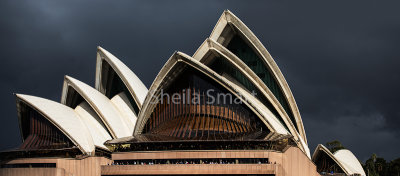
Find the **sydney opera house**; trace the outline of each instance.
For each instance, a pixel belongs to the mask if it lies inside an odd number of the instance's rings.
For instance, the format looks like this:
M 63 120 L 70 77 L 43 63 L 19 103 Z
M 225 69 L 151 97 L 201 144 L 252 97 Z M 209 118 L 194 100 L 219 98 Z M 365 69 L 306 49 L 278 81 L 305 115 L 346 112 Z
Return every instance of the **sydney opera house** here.
M 1 152 L 0 175 L 12 176 L 17 175 L 96 176 L 105 175 L 111 176 L 122 175 L 245 175 L 306 176 L 329 175 L 366 175 L 357 159 L 350 151 L 345 149 L 332 153 L 326 147 L 319 145 L 312 156 L 309 149 L 306 134 L 300 114 L 293 95 L 283 75 L 268 51 L 244 23 L 229 11 L 224 11 L 210 35 L 192 56 L 176 51 L 164 65 L 149 88 L 125 65 L 113 55 L 99 46 L 97 52 L 96 74 L 94 87 L 69 76 L 64 77 L 61 103 L 30 95 L 16 94 L 16 104 L 22 143 L 19 148 Z

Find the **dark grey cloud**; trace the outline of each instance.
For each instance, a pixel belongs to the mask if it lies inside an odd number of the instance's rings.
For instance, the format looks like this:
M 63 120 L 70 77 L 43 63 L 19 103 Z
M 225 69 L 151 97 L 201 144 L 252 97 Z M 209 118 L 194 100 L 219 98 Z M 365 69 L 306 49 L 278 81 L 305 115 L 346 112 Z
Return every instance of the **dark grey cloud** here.
M 400 13 L 397 9 L 400 3 L 396 1 L 313 1 L 301 2 L 291 1 L 162 1 L 73 1 L 63 2 L 39 0 L 34 1 L 5 0 L 0 2 L 0 57 L 1 61 L 0 78 L 0 111 L 2 115 L 0 119 L 0 150 L 17 147 L 21 142 L 13 93 L 24 93 L 43 97 L 59 101 L 64 74 L 94 85 L 96 46 L 100 45 L 114 54 L 133 70 L 148 87 L 161 67 L 176 49 L 191 55 L 210 33 L 224 9 L 229 9 L 245 22 L 264 44 L 275 59 L 285 76 L 294 94 L 302 115 L 311 151 L 319 144 L 336 139 L 340 140 L 363 161 L 373 152 L 390 160 L 400 155 L 397 149 L 400 144 L 400 115 L 399 106 L 400 54 Z

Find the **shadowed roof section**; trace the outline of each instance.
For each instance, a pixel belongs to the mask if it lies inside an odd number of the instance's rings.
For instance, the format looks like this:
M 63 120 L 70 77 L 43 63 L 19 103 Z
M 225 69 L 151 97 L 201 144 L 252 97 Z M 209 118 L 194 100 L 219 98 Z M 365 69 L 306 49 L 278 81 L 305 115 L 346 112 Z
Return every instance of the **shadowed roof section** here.
M 129 91 L 130 94 L 131 95 L 140 111 L 141 107 L 146 96 L 148 90 L 141 80 L 123 63 L 116 57 L 106 50 L 99 46 L 97 52 L 96 77 L 95 88 L 101 92 L 101 93 L 105 94 L 105 88 L 103 85 L 102 81 L 108 79 L 101 76 L 107 76 L 105 77 L 111 76 L 104 73 L 105 71 L 102 66 L 103 66 L 103 62 L 107 62 L 122 81 L 124 85 Z
M 22 113 L 20 102 L 27 105 L 39 113 L 44 117 L 64 134 L 85 154 L 91 155 L 90 154 L 94 153 L 95 147 L 90 133 L 87 128 L 82 122 L 79 117 L 74 110 L 69 107 L 59 103 L 46 99 L 38 97 L 27 95 L 20 94 L 16 94 L 18 115 L 20 124 L 20 127 L 22 127 L 21 120 L 21 111 Z M 24 128 L 20 130 L 25 130 Z
M 278 87 L 266 84 L 266 86 L 270 88 L 272 92 L 275 92 L 275 95 L 278 100 L 280 99 L 280 91 L 283 95 L 285 100 L 281 100 L 281 104 L 286 106 L 286 101 L 290 110 L 287 111 L 288 115 L 293 114 L 293 123 L 301 136 L 303 141 L 307 144 L 307 140 L 306 135 L 300 114 L 298 108 L 291 91 L 284 77 L 279 68 L 269 53 L 263 45 L 250 29 L 237 17 L 232 13 L 228 10 L 225 10 L 211 33 L 210 38 L 214 40 L 227 48 L 231 41 L 235 36 L 241 38 L 246 45 L 251 48 L 251 50 L 262 60 L 257 60 L 267 67 L 267 70 L 270 72 L 270 76 L 273 77 L 271 81 L 276 82 Z M 250 72 L 254 72 L 253 68 Z M 269 73 L 261 73 L 264 74 L 269 74 Z
M 90 105 L 100 118 L 110 132 L 113 138 L 117 138 L 124 137 L 132 135 L 132 131 L 135 124 L 130 124 L 128 119 L 122 119 L 126 117 L 122 116 L 114 106 L 114 104 L 104 95 L 95 89 L 86 84 L 71 77 L 65 75 L 65 77 L 61 102 L 66 105 L 71 106 L 67 104 L 67 100 L 73 96 L 68 93 L 70 87 L 78 94 Z

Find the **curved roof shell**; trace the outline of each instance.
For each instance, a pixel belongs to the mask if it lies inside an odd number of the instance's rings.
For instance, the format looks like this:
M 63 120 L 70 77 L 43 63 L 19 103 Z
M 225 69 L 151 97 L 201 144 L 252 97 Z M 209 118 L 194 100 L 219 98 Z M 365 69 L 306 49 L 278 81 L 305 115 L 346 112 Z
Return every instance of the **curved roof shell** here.
M 349 150 L 345 149 L 343 149 L 336 151 L 333 155 L 324 145 L 320 144 L 319 144 L 315 150 L 312 156 L 313 163 L 314 162 L 316 162 L 317 158 L 320 154 L 324 153 L 328 156 L 344 171 L 346 175 L 359 174 L 363 176 L 365 176 L 366 175 L 360 163 L 353 153 Z
M 136 114 L 133 113 L 132 108 L 129 102 L 127 95 L 123 92 L 121 92 L 113 97 L 110 101 L 112 102 L 118 111 L 121 115 L 121 117 L 125 122 L 127 124 L 132 124 L 127 126 L 130 128 L 128 129 L 133 132 L 137 119 L 137 118 Z
M 289 105 L 294 117 L 295 122 L 293 122 L 296 126 L 305 143 L 307 144 L 307 140 L 306 135 L 301 117 L 296 103 L 292 93 L 284 77 L 279 68 L 267 50 L 259 40 L 254 34 L 241 20 L 228 10 L 226 10 L 219 19 L 210 36 L 210 38 L 216 41 L 224 46 L 226 46 L 235 34 L 239 34 L 242 38 L 262 59 L 264 63 L 272 73 L 279 85 Z M 249 70 L 250 72 L 253 70 Z
M 341 162 L 346 170 L 348 170 L 349 174 L 353 174 L 357 173 L 362 175 L 364 176 L 366 175 L 359 161 L 351 151 L 346 149 L 343 149 L 338 151 L 333 154 L 339 162 Z
M 101 119 L 104 124 L 111 134 L 113 138 L 119 138 L 128 136 L 132 135 L 132 131 L 129 129 L 133 129 L 134 124 L 126 123 L 127 121 L 123 119 L 122 115 L 118 111 L 114 106 L 114 104 L 104 95 L 95 89 L 84 83 L 69 76 L 65 76 L 62 96 L 61 100 L 62 104 L 66 104 L 67 100 L 68 93 L 69 87 L 73 88 L 93 109 L 96 113 Z
M 83 101 L 85 102 L 80 103 L 75 109 L 75 111 L 79 116 L 82 121 L 87 127 L 93 139 L 94 145 L 104 148 L 106 148 L 106 146 L 104 146 L 104 142 L 113 138 L 111 136 L 109 133 L 106 128 L 101 121 L 100 117 L 96 114 L 87 102 Z
M 223 59 L 230 63 L 230 64 L 250 81 L 256 88 L 258 90 L 263 94 L 259 96 L 264 96 L 271 104 L 275 110 L 279 113 L 278 116 L 282 118 L 284 124 L 295 138 L 297 140 L 301 140 L 298 138 L 302 138 L 297 131 L 294 126 L 288 115 L 279 102 L 273 94 L 257 75 L 242 61 L 238 57 L 223 46 L 214 40 L 209 38 L 202 44 L 193 56 L 194 59 L 198 60 L 202 63 L 208 65 L 208 63 L 213 62 L 214 59 L 218 57 Z M 310 156 L 309 151 L 307 144 L 304 145 L 307 149 L 307 155 Z
M 78 114 L 74 110 L 69 107 L 59 103 L 46 99 L 38 97 L 27 95 L 20 94 L 16 94 L 17 101 L 17 105 L 22 102 L 38 112 L 70 139 L 83 153 L 89 155 L 93 154 L 95 150 L 95 146 L 90 133 L 87 128 L 82 122 Z M 18 112 L 19 121 L 21 124 L 21 111 L 20 106 L 17 106 Z M 22 126 L 22 124 L 19 125 Z
M 147 94 L 148 90 L 141 80 L 123 63 L 116 57 L 106 50 L 99 46 L 97 52 L 96 75 L 95 88 L 104 94 L 105 93 L 105 89 L 102 85 L 101 81 L 103 80 L 102 75 L 109 76 L 101 73 L 105 70 L 103 70 L 102 65 L 103 62 L 107 62 L 117 74 L 124 84 L 129 91 L 130 94 L 133 98 L 140 111 L 143 102 Z

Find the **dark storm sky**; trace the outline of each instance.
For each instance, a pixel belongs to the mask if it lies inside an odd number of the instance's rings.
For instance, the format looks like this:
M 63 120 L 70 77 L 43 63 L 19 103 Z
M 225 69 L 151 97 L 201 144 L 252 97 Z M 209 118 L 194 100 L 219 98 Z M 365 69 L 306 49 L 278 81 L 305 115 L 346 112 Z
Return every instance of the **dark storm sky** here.
M 388 159 L 400 157 L 400 127 L 400 105 L 399 101 L 400 77 L 400 1 L 349 1 L 345 0 L 325 1 L 230 1 L 158 1 L 98 1 L 84 2 L 78 1 L 58 2 L 51 0 L 26 1 L 12 0 L 0 0 L 0 57 L 1 61 L 0 74 L 0 150 L 18 147 L 21 141 L 18 124 L 14 93 L 23 93 L 60 101 L 63 75 L 69 75 L 94 86 L 96 54 L 96 46 L 101 46 L 115 55 L 136 73 L 148 88 L 161 67 L 176 49 L 191 55 L 209 35 L 224 9 L 229 9 L 239 17 L 258 37 L 270 52 L 285 76 L 297 101 L 304 123 L 311 152 L 313 152 L 317 144 L 338 139 L 360 159 L 365 161 L 373 152 Z

